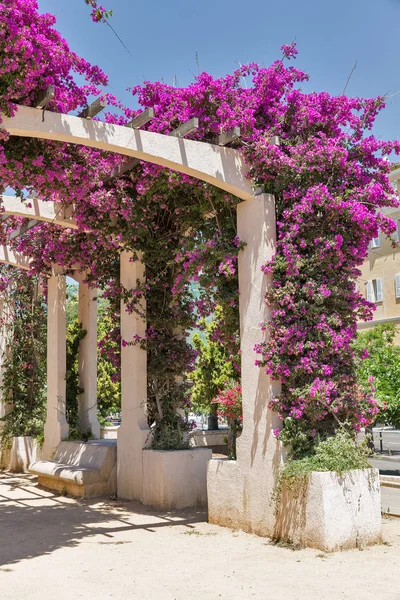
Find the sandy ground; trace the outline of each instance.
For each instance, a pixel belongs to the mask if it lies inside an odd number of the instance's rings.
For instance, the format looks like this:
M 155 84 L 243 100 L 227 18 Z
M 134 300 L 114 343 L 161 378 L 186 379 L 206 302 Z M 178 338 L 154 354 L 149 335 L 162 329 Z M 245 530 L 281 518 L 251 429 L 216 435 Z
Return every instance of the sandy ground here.
M 328 555 L 309 549 L 296 550 L 273 545 L 266 539 L 207 524 L 204 513 L 193 511 L 163 514 L 145 509 L 139 504 L 108 501 L 78 501 L 39 490 L 32 476 L 16 476 L 0 473 L 0 600 L 70 600 L 74 598 L 92 599 L 147 600 L 252 600 L 369 599 L 400 600 L 400 519 L 384 519 L 385 542 L 383 546 Z

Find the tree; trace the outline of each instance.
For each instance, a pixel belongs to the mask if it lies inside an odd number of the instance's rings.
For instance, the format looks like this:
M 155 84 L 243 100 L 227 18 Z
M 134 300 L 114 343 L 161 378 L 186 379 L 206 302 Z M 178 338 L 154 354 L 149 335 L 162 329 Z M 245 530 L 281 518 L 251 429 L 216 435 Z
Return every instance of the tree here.
M 357 374 L 359 382 L 367 392 L 371 390 L 371 384 L 380 408 L 379 421 L 400 428 L 400 348 L 393 343 L 396 333 L 396 325 L 392 323 L 384 323 L 375 326 L 367 331 L 359 333 L 357 340 L 354 345 L 358 357 L 357 368 Z
M 221 307 L 217 307 L 214 319 L 208 324 L 203 323 L 206 334 L 205 341 L 197 332 L 193 337 L 193 344 L 198 354 L 196 361 L 196 368 L 190 377 L 192 382 L 191 395 L 191 401 L 194 412 L 209 413 L 208 429 L 218 429 L 218 404 L 212 402 L 226 386 L 228 381 L 239 381 L 239 356 L 231 356 L 222 342 L 214 338 L 222 317 Z
M 8 349 L 5 354 L 3 366 L 3 377 L 1 389 L 2 401 L 11 407 L 11 411 L 3 418 L 2 438 L 4 442 L 14 436 L 42 435 L 46 411 L 45 406 L 46 392 L 47 308 L 43 297 L 39 278 L 13 271 L 13 268 L 3 265 L 0 270 L 1 274 L 2 313 L 0 318 L 6 330 Z

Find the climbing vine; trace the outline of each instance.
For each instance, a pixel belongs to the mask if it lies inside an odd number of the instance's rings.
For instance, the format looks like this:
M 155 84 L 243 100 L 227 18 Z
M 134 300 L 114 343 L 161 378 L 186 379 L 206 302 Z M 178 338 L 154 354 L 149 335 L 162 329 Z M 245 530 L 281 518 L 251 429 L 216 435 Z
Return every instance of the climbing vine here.
M 370 319 L 372 307 L 354 285 L 371 239 L 380 229 L 389 236 L 396 224 L 382 212 L 383 207 L 400 205 L 390 186 L 388 155 L 400 153 L 400 143 L 379 141 L 369 132 L 385 100 L 333 97 L 326 93 L 305 93 L 299 87 L 309 76 L 285 62 L 295 58 L 297 51 L 294 45 L 283 46 L 283 58 L 264 68 L 252 63 L 219 80 L 203 72 L 186 89 L 148 82 L 131 89 L 142 109 L 130 110 L 109 94 L 102 95 L 112 109 L 104 117 L 105 122 L 124 125 L 145 108 L 154 108 L 154 118 L 144 126 L 146 130 L 166 134 L 196 116 L 200 125 L 189 137 L 211 143 L 218 134 L 239 126 L 242 135 L 230 144 L 242 152 L 255 185 L 276 198 L 277 242 L 275 258 L 263 267 L 270 286 L 266 299 L 271 308 L 270 318 L 261 327 L 257 364 L 282 383 L 282 393 L 269 404 L 281 416 L 283 428 L 275 433 L 298 456 L 311 450 L 316 440 L 331 435 L 344 420 L 354 431 L 374 420 L 378 409 L 372 393 L 357 386 L 353 343 L 358 319 Z M 187 340 L 187 332 L 219 305 L 225 316 L 215 335 L 233 356 L 238 353 L 237 304 L 238 300 L 237 257 L 244 243 L 237 238 L 235 208 L 239 200 L 207 184 L 152 164 L 139 163 L 121 177 L 112 177 L 113 169 L 126 160 L 111 153 L 61 143 L 10 137 L 3 131 L 0 147 L 0 180 L 4 190 L 8 184 L 22 196 L 34 191 L 44 199 L 73 203 L 77 233 L 43 223 L 11 242 L 13 247 L 32 258 L 32 273 L 46 273 L 54 262 L 69 270 L 78 262 L 88 274 L 88 283 L 101 289 L 112 302 L 117 316 L 121 297 L 125 300 L 128 311 L 142 315 L 146 305 L 147 328 L 145 339 L 121 340 L 122 345 L 141 344 L 148 354 L 148 418 L 155 426 L 155 437 L 175 422 L 176 409 L 188 406 L 188 375 L 194 366 L 195 354 Z M 51 111 L 65 112 L 87 107 L 89 94 L 100 97 L 108 78 L 98 69 L 75 55 L 54 28 L 54 17 L 40 15 L 35 0 L 14 0 L 0 6 L 0 109 L 10 116 L 19 104 L 34 106 L 38 91 L 51 84 L 55 86 L 55 95 L 46 108 Z M 119 280 L 118 261 L 122 246 L 145 263 L 147 279 L 134 290 L 124 290 Z M 3 241 L 21 224 L 19 219 L 9 219 L 1 224 Z M 74 73 L 86 79 L 85 85 L 75 84 Z M 200 292 L 193 295 L 193 281 Z
M 11 267 L 0 265 L 1 308 L 0 323 L 3 347 L 1 348 L 2 372 L 1 394 L 3 403 L 8 412 L 0 424 L 3 441 L 15 436 L 40 436 L 43 431 L 45 416 L 47 330 L 46 323 L 46 315 L 47 309 L 39 277 L 17 272 Z

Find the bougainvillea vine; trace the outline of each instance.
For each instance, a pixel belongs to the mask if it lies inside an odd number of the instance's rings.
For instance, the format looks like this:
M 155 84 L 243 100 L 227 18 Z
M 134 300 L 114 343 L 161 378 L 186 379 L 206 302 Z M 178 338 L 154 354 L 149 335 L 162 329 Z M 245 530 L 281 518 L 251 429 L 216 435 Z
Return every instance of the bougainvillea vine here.
M 299 87 L 309 76 L 285 62 L 296 57 L 295 45 L 283 46 L 283 58 L 264 68 L 252 63 L 221 79 L 202 72 L 187 88 L 178 88 L 157 82 L 134 87 L 132 92 L 142 109 L 127 108 L 104 90 L 108 78 L 98 69 L 75 55 L 54 28 L 54 16 L 39 14 L 35 0 L 15 0 L 0 4 L 0 110 L 13 115 L 18 104 L 34 105 L 37 92 L 52 83 L 57 93 L 46 109 L 69 113 L 89 104 L 89 95 L 102 96 L 112 108 L 103 116 L 106 122 L 123 125 L 142 110 L 153 107 L 155 116 L 144 128 L 164 135 L 195 116 L 200 126 L 190 137 L 207 142 L 232 127 L 241 127 L 241 139 L 232 143 L 243 153 L 255 186 L 275 195 L 278 237 L 276 255 L 263 269 L 272 283 L 266 299 L 271 307 L 271 317 L 261 325 L 263 341 L 256 348 L 258 365 L 282 383 L 282 393 L 270 403 L 284 423 L 280 437 L 296 453 L 308 450 L 315 440 L 332 433 L 338 423 L 347 422 L 356 430 L 374 419 L 377 409 L 372 394 L 366 394 L 356 386 L 352 345 L 358 319 L 370 319 L 372 307 L 357 288 L 358 268 L 366 256 L 369 241 L 380 229 L 389 236 L 396 226 L 384 213 L 384 208 L 400 204 L 389 184 L 389 155 L 400 152 L 400 143 L 379 141 L 369 132 L 385 99 L 363 99 L 304 92 Z M 209 185 L 155 165 L 140 163 L 123 177 L 109 178 L 114 167 L 125 160 L 114 154 L 66 144 L 8 137 L 3 131 L 0 147 L 0 180 L 4 190 L 9 184 L 23 197 L 28 189 L 45 199 L 73 204 L 78 231 L 62 230 L 51 224 L 42 224 L 11 243 L 21 252 L 32 257 L 32 273 L 47 273 L 54 262 L 68 270 L 78 262 L 87 273 L 90 285 L 102 288 L 106 297 L 113 298 L 115 312 L 122 296 L 131 311 L 139 311 L 144 296 L 147 304 L 147 332 L 145 340 L 122 340 L 122 344 L 141 343 L 148 352 L 150 418 L 159 424 L 189 397 L 185 376 L 193 367 L 195 356 L 185 334 L 219 305 L 224 316 L 214 336 L 238 352 L 238 309 L 237 256 L 244 243 L 237 238 L 235 208 L 239 200 Z M 117 262 L 122 247 L 141 254 L 147 270 L 147 282 L 132 293 L 120 287 Z M 2 242 L 20 223 L 18 218 L 2 222 Z M 78 87 L 72 75 L 83 75 L 87 83 Z M 269 143 L 272 136 L 279 136 L 279 145 Z

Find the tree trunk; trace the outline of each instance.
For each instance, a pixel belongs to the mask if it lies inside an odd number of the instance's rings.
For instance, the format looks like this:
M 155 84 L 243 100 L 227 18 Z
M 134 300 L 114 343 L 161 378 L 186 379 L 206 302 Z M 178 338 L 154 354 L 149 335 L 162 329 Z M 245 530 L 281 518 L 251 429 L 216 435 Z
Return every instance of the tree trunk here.
M 236 461 L 236 451 L 237 429 L 237 423 L 236 419 L 230 419 L 229 417 L 228 422 L 229 427 L 228 440 L 228 458 Z
M 217 406 L 216 404 L 212 404 L 210 408 L 210 412 L 208 416 L 208 425 L 207 423 L 208 430 L 217 430 L 219 429 L 218 422 Z
M 372 424 L 365 427 L 365 432 L 368 448 L 373 451 L 375 451 L 374 443 L 373 438 L 373 426 Z

